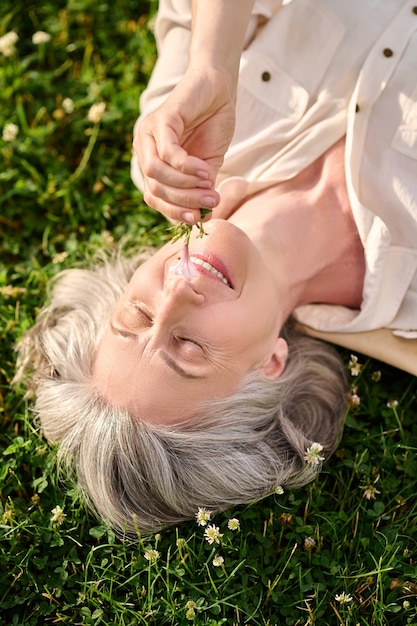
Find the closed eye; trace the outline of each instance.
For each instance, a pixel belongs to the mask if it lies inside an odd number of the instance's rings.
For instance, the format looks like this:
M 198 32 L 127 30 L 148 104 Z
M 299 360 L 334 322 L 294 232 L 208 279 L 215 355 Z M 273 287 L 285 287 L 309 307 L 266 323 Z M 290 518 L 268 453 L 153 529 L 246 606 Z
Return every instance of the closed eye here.
M 133 338 L 137 339 L 138 337 L 137 333 L 142 329 L 146 327 L 151 327 L 153 324 L 153 319 L 148 311 L 134 303 L 128 303 L 131 305 L 125 308 L 118 316 L 116 325 L 113 321 L 110 322 L 110 326 L 113 334 L 128 338 Z M 124 330 L 127 328 L 132 329 L 133 330 Z
M 136 332 L 145 327 L 151 327 L 153 324 L 153 316 L 148 309 L 137 303 L 137 302 L 130 301 L 122 308 L 121 308 L 117 315 L 117 321 L 120 325 L 130 329 L 136 333 Z
M 129 301 L 129 310 L 135 315 L 136 319 L 138 318 L 138 314 L 143 323 L 150 327 L 154 325 L 154 317 L 152 313 L 143 303 L 139 303 L 134 301 Z M 192 346 L 195 346 L 204 353 L 205 349 L 204 345 L 199 341 L 193 337 L 183 334 L 179 328 L 179 333 L 175 333 L 175 330 L 172 334 L 174 340 L 183 344 L 192 344 Z M 126 336 L 129 336 L 129 333 L 122 333 Z M 118 334 L 122 334 L 120 331 Z M 132 308 L 134 311 L 132 312 Z
M 134 306 L 135 310 L 139 313 L 142 318 L 151 324 L 153 324 L 153 315 L 145 308 L 140 304 L 134 304 Z
M 178 336 L 177 339 L 183 342 L 186 342 L 191 343 L 197 346 L 202 349 L 203 349 L 203 345 L 201 343 L 194 339 L 190 337 Z
M 207 360 L 207 355 L 205 346 L 193 337 L 186 336 L 182 334 L 178 335 L 174 335 L 173 338 L 177 345 L 178 355 L 182 358 L 186 360 L 195 361 L 197 358 L 200 362 L 201 359 Z

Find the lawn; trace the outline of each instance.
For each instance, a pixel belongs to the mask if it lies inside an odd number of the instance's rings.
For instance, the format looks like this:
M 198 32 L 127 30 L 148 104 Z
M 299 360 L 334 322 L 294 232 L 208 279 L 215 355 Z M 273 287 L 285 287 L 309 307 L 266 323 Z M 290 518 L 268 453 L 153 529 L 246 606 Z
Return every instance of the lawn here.
M 194 520 L 133 543 L 116 535 L 88 512 L 75 487 L 57 477 L 55 451 L 43 439 L 24 389 L 11 387 L 15 364 L 15 344 L 32 323 L 47 294 L 49 280 L 65 267 L 87 265 L 99 249 L 122 246 L 127 253 L 144 244 L 159 244 L 168 239 L 167 224 L 160 215 L 146 207 L 130 180 L 129 166 L 133 125 L 138 113 L 138 99 L 150 75 L 156 56 L 152 30 L 155 0 L 44 0 L 2 0 L 0 7 L 0 449 L 0 626 L 30 626 L 50 624 L 133 625 L 290 625 L 346 626 L 417 625 L 417 379 L 366 357 L 341 351 L 353 389 L 342 443 L 317 480 L 307 488 L 271 496 L 251 506 L 216 515 L 208 522 L 218 528 L 217 541 L 209 543 L 205 527 Z

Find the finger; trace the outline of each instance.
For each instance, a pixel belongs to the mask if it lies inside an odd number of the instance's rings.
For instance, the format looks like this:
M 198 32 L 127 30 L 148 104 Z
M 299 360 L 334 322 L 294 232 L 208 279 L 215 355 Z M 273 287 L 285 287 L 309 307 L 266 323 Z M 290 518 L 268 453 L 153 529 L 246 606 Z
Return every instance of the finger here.
M 189 154 L 180 144 L 176 132 L 164 124 L 156 126 L 155 130 L 143 127 L 134 142 L 134 147 L 139 154 L 141 163 L 149 170 L 149 175 L 159 179 L 162 174 L 154 175 L 156 171 L 164 165 L 164 174 L 169 175 L 170 179 L 162 181 L 175 186 L 184 186 L 184 182 L 188 181 L 188 186 L 195 186 L 199 182 L 210 181 L 214 183 L 215 175 L 207 162 L 195 156 Z
M 148 178 L 146 182 L 145 197 L 145 201 L 152 206 L 156 199 L 163 201 L 171 205 L 185 209 L 213 209 L 219 202 L 220 198 L 218 192 L 214 189 L 202 189 L 198 187 L 191 188 L 175 187 L 164 185 L 154 179 Z
M 211 218 L 212 210 L 205 210 L 200 204 L 195 207 L 183 205 L 189 200 L 183 197 L 183 202 L 180 204 L 176 204 L 168 200 L 152 194 L 147 186 L 145 186 L 144 196 L 144 200 L 148 205 L 162 213 L 166 217 L 171 220 L 185 222 L 189 224 L 195 224 L 202 219 L 208 222 Z M 218 195 L 217 193 L 216 204 L 218 201 Z
M 161 159 L 156 149 L 156 144 L 152 137 L 148 136 L 135 151 L 138 155 L 139 160 L 144 178 L 148 185 L 151 194 L 155 196 L 160 196 L 164 199 L 172 202 L 181 203 L 181 201 L 170 196 L 169 192 L 161 195 L 161 191 L 165 187 L 175 189 L 195 189 L 210 190 L 213 186 L 214 180 L 209 179 L 209 174 L 201 169 L 197 171 L 197 175 L 185 173 L 181 170 L 176 169 Z M 215 201 L 210 200 L 208 205 L 202 205 L 210 208 L 216 204 L 216 195 L 214 194 Z M 190 156 L 187 161 L 199 162 L 200 160 Z M 200 201 L 193 201 L 192 208 L 197 207 Z M 189 168 L 195 170 L 195 166 Z M 179 152 L 184 152 L 181 148 Z M 203 198 L 204 194 L 199 197 Z M 209 192 L 209 196 L 213 194 Z
M 211 189 L 214 183 L 207 177 L 206 173 L 201 172 L 200 175 L 187 174 L 174 168 L 157 157 L 153 159 L 149 153 L 142 163 L 142 172 L 147 179 L 156 181 L 161 185 L 176 188 L 190 188 Z

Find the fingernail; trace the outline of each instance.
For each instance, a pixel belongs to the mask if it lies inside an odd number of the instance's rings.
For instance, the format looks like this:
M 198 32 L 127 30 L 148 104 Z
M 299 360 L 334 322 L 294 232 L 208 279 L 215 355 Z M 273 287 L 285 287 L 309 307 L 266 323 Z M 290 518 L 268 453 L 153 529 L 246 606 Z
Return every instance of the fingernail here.
M 191 224 L 194 224 L 195 222 L 195 217 L 193 213 L 191 212 L 185 212 L 181 214 L 181 221 Z
M 201 203 L 203 207 L 212 208 L 214 208 L 216 205 L 216 201 L 213 197 L 209 196 L 204 196 L 206 197 L 201 198 Z
M 203 188 L 208 189 L 212 188 L 212 184 L 210 180 L 199 180 L 196 186 L 203 189 Z
M 200 178 L 204 179 L 208 179 L 209 176 L 207 172 L 202 170 L 198 170 L 196 173 L 196 175 Z

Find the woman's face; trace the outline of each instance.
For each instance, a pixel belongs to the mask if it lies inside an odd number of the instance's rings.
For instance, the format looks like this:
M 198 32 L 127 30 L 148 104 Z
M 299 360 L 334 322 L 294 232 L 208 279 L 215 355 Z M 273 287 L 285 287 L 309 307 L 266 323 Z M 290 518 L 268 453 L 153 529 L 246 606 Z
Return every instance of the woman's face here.
M 257 249 L 242 231 L 224 220 L 214 220 L 205 227 L 208 235 L 202 238 L 191 237 L 189 249 L 196 275 L 189 280 L 168 270 L 178 262 L 183 242 L 168 243 L 136 270 L 108 322 L 96 356 L 92 384 L 110 402 L 127 410 L 142 419 L 156 423 L 172 423 L 191 418 L 201 402 L 210 398 L 227 396 L 235 391 L 245 375 L 257 368 L 266 376 L 277 377 L 284 367 L 287 348 L 283 339 L 277 339 L 281 324 L 279 296 L 273 271 L 265 265 Z

